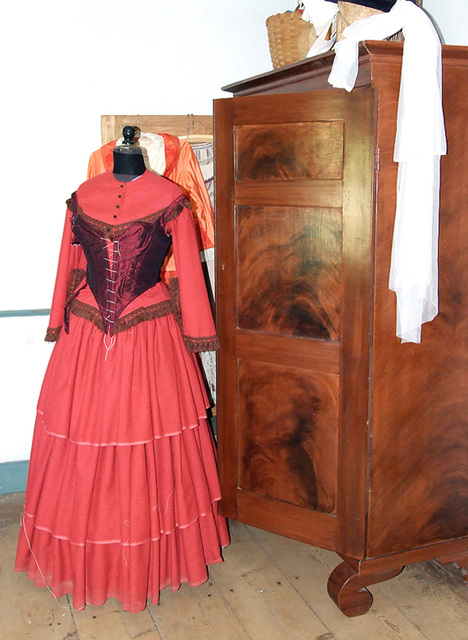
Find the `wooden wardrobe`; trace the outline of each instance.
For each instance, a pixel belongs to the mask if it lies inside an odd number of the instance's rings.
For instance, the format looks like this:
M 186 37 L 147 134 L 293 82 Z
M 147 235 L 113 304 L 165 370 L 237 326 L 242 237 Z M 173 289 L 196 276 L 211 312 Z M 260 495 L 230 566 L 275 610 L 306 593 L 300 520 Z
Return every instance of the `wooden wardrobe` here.
M 370 42 L 361 45 L 358 82 L 351 93 L 331 88 L 327 81 L 334 54 L 325 54 L 225 87 L 234 97 L 215 101 L 217 294 L 217 321 L 221 344 L 218 360 L 218 435 L 224 516 L 337 552 L 343 560 L 330 576 L 327 589 L 341 610 L 349 617 L 367 612 L 373 599 L 365 587 L 395 576 L 405 564 L 436 558 L 468 565 L 468 47 L 443 47 L 444 103 L 449 154 L 442 159 L 439 264 L 440 313 L 434 321 L 423 326 L 421 344 L 401 343 L 395 336 L 396 300 L 388 285 L 395 206 L 397 167 L 393 159 L 402 52 L 402 43 Z

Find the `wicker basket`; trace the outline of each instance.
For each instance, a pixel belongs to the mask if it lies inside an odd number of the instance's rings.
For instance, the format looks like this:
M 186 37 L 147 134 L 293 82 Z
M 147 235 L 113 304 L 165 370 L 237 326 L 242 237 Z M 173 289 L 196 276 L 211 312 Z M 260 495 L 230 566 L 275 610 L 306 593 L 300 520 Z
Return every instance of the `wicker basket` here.
M 277 68 L 304 59 L 316 38 L 315 30 L 312 24 L 302 19 L 301 13 L 297 10 L 274 15 L 267 18 L 266 22 L 271 60 L 274 68 Z

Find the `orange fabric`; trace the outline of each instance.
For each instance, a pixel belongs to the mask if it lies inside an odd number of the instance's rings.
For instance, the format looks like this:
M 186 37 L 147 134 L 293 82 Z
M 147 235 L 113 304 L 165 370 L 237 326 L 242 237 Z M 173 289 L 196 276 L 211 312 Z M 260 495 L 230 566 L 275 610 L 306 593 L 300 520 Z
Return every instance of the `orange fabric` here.
M 164 141 L 165 156 L 166 164 L 166 168 L 164 174 L 165 177 L 168 177 L 173 170 L 177 162 L 180 152 L 180 140 L 175 136 L 164 133 L 160 134 L 163 137 Z
M 87 179 L 88 179 L 112 169 L 113 165 L 113 151 L 116 145 L 116 139 L 106 144 L 91 154 L 88 165 Z

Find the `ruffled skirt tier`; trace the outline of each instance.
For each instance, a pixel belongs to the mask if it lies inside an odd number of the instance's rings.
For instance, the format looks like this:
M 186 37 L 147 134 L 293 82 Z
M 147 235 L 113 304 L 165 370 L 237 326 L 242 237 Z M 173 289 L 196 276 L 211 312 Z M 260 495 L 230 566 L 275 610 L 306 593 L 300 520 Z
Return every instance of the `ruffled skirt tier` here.
M 23 571 L 39 586 L 48 586 L 54 595 L 72 594 L 74 608 L 81 609 L 88 603 L 100 605 L 109 597 L 119 598 L 124 609 L 134 612 L 144 609 L 148 600 L 158 603 L 160 590 L 168 586 L 176 591 L 184 581 L 195 587 L 207 580 L 207 565 L 221 561 L 221 548 L 229 543 L 225 520 L 217 514 L 217 506 L 220 496 L 213 440 L 206 419 L 206 396 L 195 356 L 186 350 L 172 315 L 139 325 L 117 336 L 115 344 L 104 344 L 102 333 L 86 320 L 73 316 L 70 334 L 62 334 L 52 354 L 40 397 L 32 449 L 25 507 L 17 553 L 16 570 Z

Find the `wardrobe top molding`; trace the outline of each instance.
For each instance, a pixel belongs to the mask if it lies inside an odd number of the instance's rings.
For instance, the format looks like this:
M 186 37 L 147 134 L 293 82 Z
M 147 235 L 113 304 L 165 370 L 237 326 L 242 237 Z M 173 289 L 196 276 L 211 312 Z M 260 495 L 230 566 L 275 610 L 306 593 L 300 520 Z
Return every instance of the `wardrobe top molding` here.
M 314 90 L 321 89 L 332 89 L 328 81 L 331 66 L 335 55 L 333 51 L 299 61 L 259 75 L 224 86 L 222 90 L 232 93 L 234 97 L 273 93 L 283 93 L 298 92 L 310 90 L 312 80 Z M 388 64 L 401 64 L 403 49 L 403 43 L 386 41 L 365 41 L 359 45 L 359 71 L 355 86 L 360 87 L 372 85 L 372 63 L 384 61 Z M 468 65 L 468 46 L 442 45 L 442 55 L 444 65 L 452 63 Z

